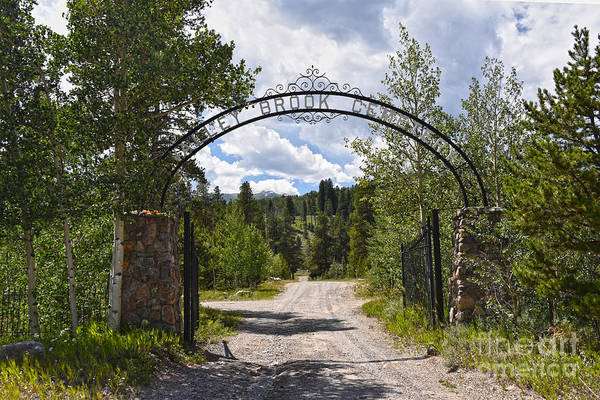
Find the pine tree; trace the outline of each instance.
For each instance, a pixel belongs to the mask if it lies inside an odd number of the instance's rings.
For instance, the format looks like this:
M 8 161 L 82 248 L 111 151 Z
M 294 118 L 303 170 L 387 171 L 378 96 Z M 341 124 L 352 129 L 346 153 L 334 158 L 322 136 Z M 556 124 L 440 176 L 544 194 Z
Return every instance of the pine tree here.
M 348 260 L 349 244 L 348 227 L 342 215 L 337 215 L 332 219 L 331 228 L 331 234 L 332 240 L 331 253 L 333 261 L 342 264 L 346 264 Z
M 303 200 L 302 207 L 302 219 L 304 223 L 305 225 L 307 221 L 307 204 L 306 200 Z
M 291 197 L 286 197 L 286 207 L 290 216 L 293 218 L 296 216 L 296 211 L 293 200 Z
M 368 240 L 370 236 L 370 231 L 374 221 L 374 211 L 371 204 L 371 200 L 373 189 L 368 182 L 363 181 L 358 186 L 354 196 L 354 210 L 350 216 L 351 223 L 351 227 L 349 231 L 349 246 L 350 250 L 348 259 L 349 263 L 349 269 L 355 277 L 363 276 L 365 272 L 369 269 L 368 257 L 369 253 L 368 248 Z
M 237 199 L 237 203 L 243 213 L 244 219 L 247 224 L 252 224 L 256 225 L 259 230 L 264 227 L 264 223 L 262 223 L 262 214 L 255 199 L 251 188 L 249 182 L 245 181 L 240 187 L 240 192 Z
M 319 184 L 319 188 L 317 198 L 318 211 L 324 211 L 325 207 L 325 203 L 327 195 L 327 191 L 324 180 L 321 180 Z
M 525 242 L 530 251 L 529 255 L 516 269 L 523 281 L 548 298 L 563 299 L 568 310 L 574 310 L 580 317 L 600 319 L 600 189 L 600 127 L 598 123 L 600 106 L 600 44 L 591 52 L 589 46 L 589 30 L 576 28 L 573 34 L 575 41 L 574 48 L 569 53 L 571 60 L 564 68 L 554 70 L 555 93 L 551 93 L 547 90 L 538 90 L 538 103 L 528 103 L 525 108 L 530 119 L 529 128 L 537 137 L 518 163 L 512 165 L 514 176 L 507 180 L 508 191 L 515 209 L 510 214 L 516 227 L 525 235 Z
M 307 266 L 310 272 L 310 276 L 314 278 L 315 277 L 321 276 L 327 272 L 331 264 L 331 254 L 330 252 L 332 240 L 330 235 L 329 224 L 329 218 L 324 213 L 320 213 L 317 218 L 314 231 L 314 236 L 310 243 L 310 255 L 307 261 Z
M 327 214 L 330 215 L 335 215 L 337 210 L 338 203 L 338 199 L 335 188 L 334 188 L 332 180 L 329 178 L 325 181 L 326 197 L 326 202 L 328 199 L 331 203 L 331 214 Z

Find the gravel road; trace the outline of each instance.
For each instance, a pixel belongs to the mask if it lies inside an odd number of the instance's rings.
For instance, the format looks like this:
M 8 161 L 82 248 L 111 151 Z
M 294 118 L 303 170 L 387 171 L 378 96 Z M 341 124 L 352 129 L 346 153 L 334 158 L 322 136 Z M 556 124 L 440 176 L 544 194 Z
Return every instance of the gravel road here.
M 161 372 L 153 383 L 142 391 L 139 399 L 417 399 L 504 399 L 537 398 L 511 385 L 503 389 L 494 379 L 474 371 L 447 372 L 441 357 L 425 357 L 425 349 L 401 350 L 395 349 L 390 338 L 381 328 L 376 320 L 364 316 L 359 308 L 364 301 L 355 297 L 352 292 L 352 282 L 316 282 L 303 281 L 288 284 L 285 291 L 274 300 L 204 303 L 210 307 L 239 312 L 245 317 L 237 336 L 229 338 L 228 342 L 210 347 L 208 355 L 209 363 L 174 367 Z

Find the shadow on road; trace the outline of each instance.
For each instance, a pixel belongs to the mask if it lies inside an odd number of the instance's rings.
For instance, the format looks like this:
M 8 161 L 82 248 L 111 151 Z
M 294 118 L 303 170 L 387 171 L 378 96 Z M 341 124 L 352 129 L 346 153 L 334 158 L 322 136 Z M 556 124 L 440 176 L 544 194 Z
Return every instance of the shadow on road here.
M 188 398 L 208 398 L 212 400 L 261 398 L 274 400 L 283 399 L 380 399 L 391 393 L 398 393 L 398 386 L 384 384 L 360 377 L 360 369 L 356 366 L 361 362 L 348 362 L 329 360 L 296 360 L 272 367 L 263 366 L 249 362 L 225 360 L 213 353 L 209 360 L 219 359 L 218 361 L 192 366 L 180 366 L 159 381 L 155 381 L 152 387 L 140 394 L 139 399 Z M 402 361 L 407 359 L 397 359 L 368 361 L 365 363 Z
M 276 375 L 270 390 L 265 398 L 276 399 L 380 399 L 391 393 L 398 394 L 398 387 L 385 384 L 360 377 L 360 371 L 356 367 L 357 362 L 344 362 L 328 360 L 294 360 L 276 367 Z M 379 360 L 373 362 L 401 361 L 402 359 L 395 360 Z
M 328 331 L 344 331 L 356 329 L 356 328 L 347 324 L 344 320 L 333 318 L 306 318 L 298 317 L 297 314 L 287 312 L 281 313 L 266 311 L 254 311 L 250 312 L 242 310 L 233 310 L 234 313 L 241 315 L 246 318 L 237 329 L 241 332 L 266 335 L 277 335 L 286 336 L 306 333 Z

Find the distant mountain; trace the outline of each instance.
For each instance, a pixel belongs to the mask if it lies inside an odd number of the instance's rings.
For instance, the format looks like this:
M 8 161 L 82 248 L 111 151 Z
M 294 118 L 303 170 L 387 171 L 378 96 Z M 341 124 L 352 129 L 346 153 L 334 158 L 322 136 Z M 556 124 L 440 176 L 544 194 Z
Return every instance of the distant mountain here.
M 267 199 L 271 198 L 280 197 L 283 195 L 272 191 L 263 191 L 254 195 L 255 199 Z
M 254 198 L 258 200 L 262 199 L 266 199 L 280 197 L 283 195 L 272 191 L 261 191 L 261 192 L 254 194 Z M 233 201 L 231 200 L 236 200 L 238 195 L 237 193 L 225 193 L 224 195 L 223 193 L 223 198 L 228 202 Z
M 233 200 L 237 199 L 238 194 L 234 193 L 223 193 L 222 195 L 225 201 L 228 202 L 232 201 Z

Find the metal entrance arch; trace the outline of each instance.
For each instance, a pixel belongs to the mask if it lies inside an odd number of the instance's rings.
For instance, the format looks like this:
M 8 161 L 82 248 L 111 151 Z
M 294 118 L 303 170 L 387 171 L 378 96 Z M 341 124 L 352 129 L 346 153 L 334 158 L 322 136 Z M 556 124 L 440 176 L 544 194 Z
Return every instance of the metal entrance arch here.
M 267 90 L 263 96 L 221 112 L 194 127 L 165 150 L 160 159 L 164 159 L 173 152 L 179 151 L 179 160 L 176 166 L 170 171 L 170 175 L 162 190 L 160 207 L 163 208 L 166 195 L 170 185 L 178 170 L 199 151 L 224 135 L 244 126 L 264 119 L 276 117 L 281 121 L 286 116 L 297 123 L 304 122 L 312 124 L 320 122 L 330 122 L 339 117 L 346 120 L 351 116 L 377 123 L 391 129 L 398 131 L 419 143 L 436 157 L 451 171 L 459 186 L 465 208 L 471 204 L 471 199 L 477 202 L 477 196 L 468 193 L 461 173 L 468 172 L 475 177 L 480 192 L 482 205 L 488 206 L 486 191 L 481 178 L 476 168 L 464 151 L 449 138 L 427 123 L 403 110 L 379 100 L 363 95 L 359 89 L 348 84 L 339 84 L 331 81 L 312 66 L 294 82 L 285 85 L 279 84 L 274 88 Z M 330 101 L 336 105 L 330 106 Z

